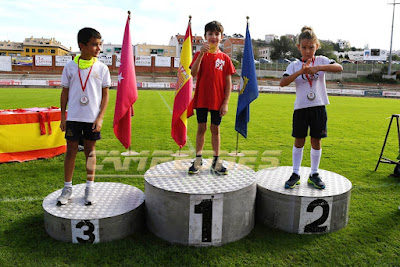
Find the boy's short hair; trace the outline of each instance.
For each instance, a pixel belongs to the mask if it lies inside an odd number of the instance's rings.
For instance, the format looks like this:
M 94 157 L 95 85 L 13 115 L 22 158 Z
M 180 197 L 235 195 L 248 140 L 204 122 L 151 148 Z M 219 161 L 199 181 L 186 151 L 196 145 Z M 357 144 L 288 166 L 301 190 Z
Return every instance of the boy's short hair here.
M 220 22 L 216 21 L 213 21 L 208 23 L 205 26 L 205 36 L 208 31 L 215 32 L 220 32 L 222 36 L 224 29 L 224 28 Z
M 78 33 L 77 40 L 78 38 L 78 44 L 81 43 L 86 45 L 92 37 L 96 38 L 97 39 L 102 39 L 102 37 L 100 33 L 96 30 L 92 28 L 86 27 L 84 28 L 82 28 Z

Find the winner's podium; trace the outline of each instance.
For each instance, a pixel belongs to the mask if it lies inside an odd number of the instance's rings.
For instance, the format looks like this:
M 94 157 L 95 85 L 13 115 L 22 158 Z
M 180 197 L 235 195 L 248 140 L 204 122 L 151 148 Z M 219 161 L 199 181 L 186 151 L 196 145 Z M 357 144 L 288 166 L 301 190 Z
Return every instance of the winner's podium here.
M 188 170 L 191 164 L 191 160 L 179 160 L 159 164 L 149 169 L 145 174 L 146 218 L 148 229 L 157 236 L 169 242 L 195 246 L 216 246 L 238 240 L 250 233 L 254 226 L 256 187 L 256 176 L 254 171 L 248 167 L 239 164 L 226 162 L 229 171 L 229 175 L 211 175 L 210 170 L 211 160 L 203 160 L 203 164 L 198 174 L 189 175 Z
M 352 185 L 348 179 L 338 174 L 324 170 L 319 170 L 319 174 L 326 185 L 326 189 L 317 189 L 307 183 L 311 169 L 306 167 L 300 167 L 300 185 L 296 185 L 294 189 L 288 189 L 284 188 L 285 181 L 289 179 L 292 173 L 292 167 L 284 166 L 280 167 L 261 170 L 257 172 L 257 221 L 269 226 L 293 233 L 305 234 L 326 233 L 336 231 L 346 226 L 348 222 L 348 216 L 350 201 L 350 196 Z
M 74 243 L 94 243 L 103 242 L 121 239 L 138 231 L 143 227 L 144 221 L 144 193 L 136 187 L 121 183 L 99 182 L 94 182 L 94 188 L 96 197 L 96 201 L 93 205 L 85 206 L 84 199 L 85 184 L 73 185 L 73 195 L 68 204 L 61 206 L 57 206 L 57 197 L 60 196 L 62 189 L 56 191 L 50 194 L 44 199 L 43 203 L 45 228 L 47 233 L 54 239 Z

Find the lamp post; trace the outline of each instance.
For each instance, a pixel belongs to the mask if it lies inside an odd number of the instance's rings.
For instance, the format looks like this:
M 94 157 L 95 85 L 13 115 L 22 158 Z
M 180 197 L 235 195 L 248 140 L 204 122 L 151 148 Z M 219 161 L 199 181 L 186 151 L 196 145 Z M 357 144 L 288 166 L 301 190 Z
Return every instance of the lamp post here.
M 394 19 L 395 9 L 395 5 L 400 4 L 400 3 L 396 3 L 394 0 L 393 3 L 388 3 L 391 5 L 393 5 L 393 10 L 392 23 L 391 36 L 390 47 L 389 58 L 388 75 L 391 75 L 391 71 L 392 57 L 392 47 L 393 33 Z

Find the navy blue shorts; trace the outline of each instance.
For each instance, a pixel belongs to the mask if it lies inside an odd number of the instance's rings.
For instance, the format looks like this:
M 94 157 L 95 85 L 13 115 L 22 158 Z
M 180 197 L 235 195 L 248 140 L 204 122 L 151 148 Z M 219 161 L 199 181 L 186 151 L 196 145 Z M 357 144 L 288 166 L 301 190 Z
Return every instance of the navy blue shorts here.
M 73 141 L 79 141 L 82 136 L 84 139 L 93 141 L 100 140 L 101 136 L 100 132 L 93 132 L 93 131 L 92 127 L 93 123 L 80 122 L 72 121 L 66 121 L 66 124 L 65 139 Z
M 310 136 L 314 138 L 322 138 L 327 137 L 327 115 L 325 106 L 315 106 L 317 107 L 312 107 L 301 109 L 295 110 L 293 114 L 293 127 L 292 136 L 296 138 L 306 138 L 308 131 L 308 127 L 310 130 Z
M 207 121 L 208 111 L 210 111 L 206 108 L 197 108 L 196 111 L 197 119 L 198 123 L 206 123 Z M 222 117 L 220 116 L 219 111 L 215 110 L 210 110 L 211 118 L 211 123 L 218 126 L 219 125 L 220 125 Z

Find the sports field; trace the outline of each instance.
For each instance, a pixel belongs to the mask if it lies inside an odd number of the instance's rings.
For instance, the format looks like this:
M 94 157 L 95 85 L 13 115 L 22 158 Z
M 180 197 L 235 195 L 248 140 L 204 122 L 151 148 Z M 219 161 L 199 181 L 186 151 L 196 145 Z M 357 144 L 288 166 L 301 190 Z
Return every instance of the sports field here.
M 381 164 L 377 172 L 374 171 L 388 126 L 390 116 L 400 112 L 400 100 L 396 99 L 349 97 L 331 97 L 331 105 L 327 106 L 328 116 L 328 137 L 322 141 L 323 151 L 320 168 L 345 176 L 353 183 L 348 226 L 336 232 L 322 235 L 303 235 L 291 234 L 257 224 L 252 232 L 242 240 L 219 247 L 196 248 L 170 244 L 159 239 L 146 230 L 119 241 L 87 245 L 82 245 L 59 242 L 48 236 L 44 228 L 42 202 L 47 195 L 63 186 L 63 155 L 50 159 L 18 163 L 0 164 L 0 266 L 45 266 L 122 265 L 159 266 L 271 265 L 276 266 L 400 266 L 400 178 L 390 177 L 395 165 Z M 103 125 L 102 134 L 103 139 L 97 143 L 98 157 L 97 164 L 102 166 L 97 178 L 97 182 L 119 182 L 133 185 L 144 191 L 143 173 L 151 166 L 159 162 L 173 160 L 170 154 L 178 148 L 170 136 L 171 111 L 174 97 L 174 91 L 139 91 L 139 98 L 135 105 L 135 115 L 132 120 L 132 149 L 141 153 L 142 160 L 124 162 L 124 157 L 118 155 L 125 150 L 113 134 L 112 125 L 116 91 L 112 90 L 110 94 L 110 102 Z M 257 170 L 269 166 L 291 166 L 291 154 L 293 139 L 291 135 L 291 119 L 295 95 L 271 94 L 261 94 L 251 105 L 251 115 L 248 132 L 248 139 L 239 138 L 239 150 L 246 150 L 246 156 L 236 160 Z M 59 106 L 60 89 L 10 89 L 0 88 L 0 109 Z M 221 134 L 223 154 L 236 149 L 236 134 L 234 130 L 237 96 L 234 92 L 230 102 L 228 115 L 224 117 L 221 126 Z M 394 160 L 398 155 L 398 140 L 393 126 L 385 152 L 385 156 Z M 79 152 L 74 178 L 74 184 L 83 183 L 85 179 L 84 154 Z M 188 144 L 183 150 L 187 153 L 195 144 L 196 120 L 193 116 L 189 119 Z M 307 141 L 302 166 L 310 166 L 309 154 L 310 146 Z M 205 150 L 211 150 L 210 136 L 207 132 Z

